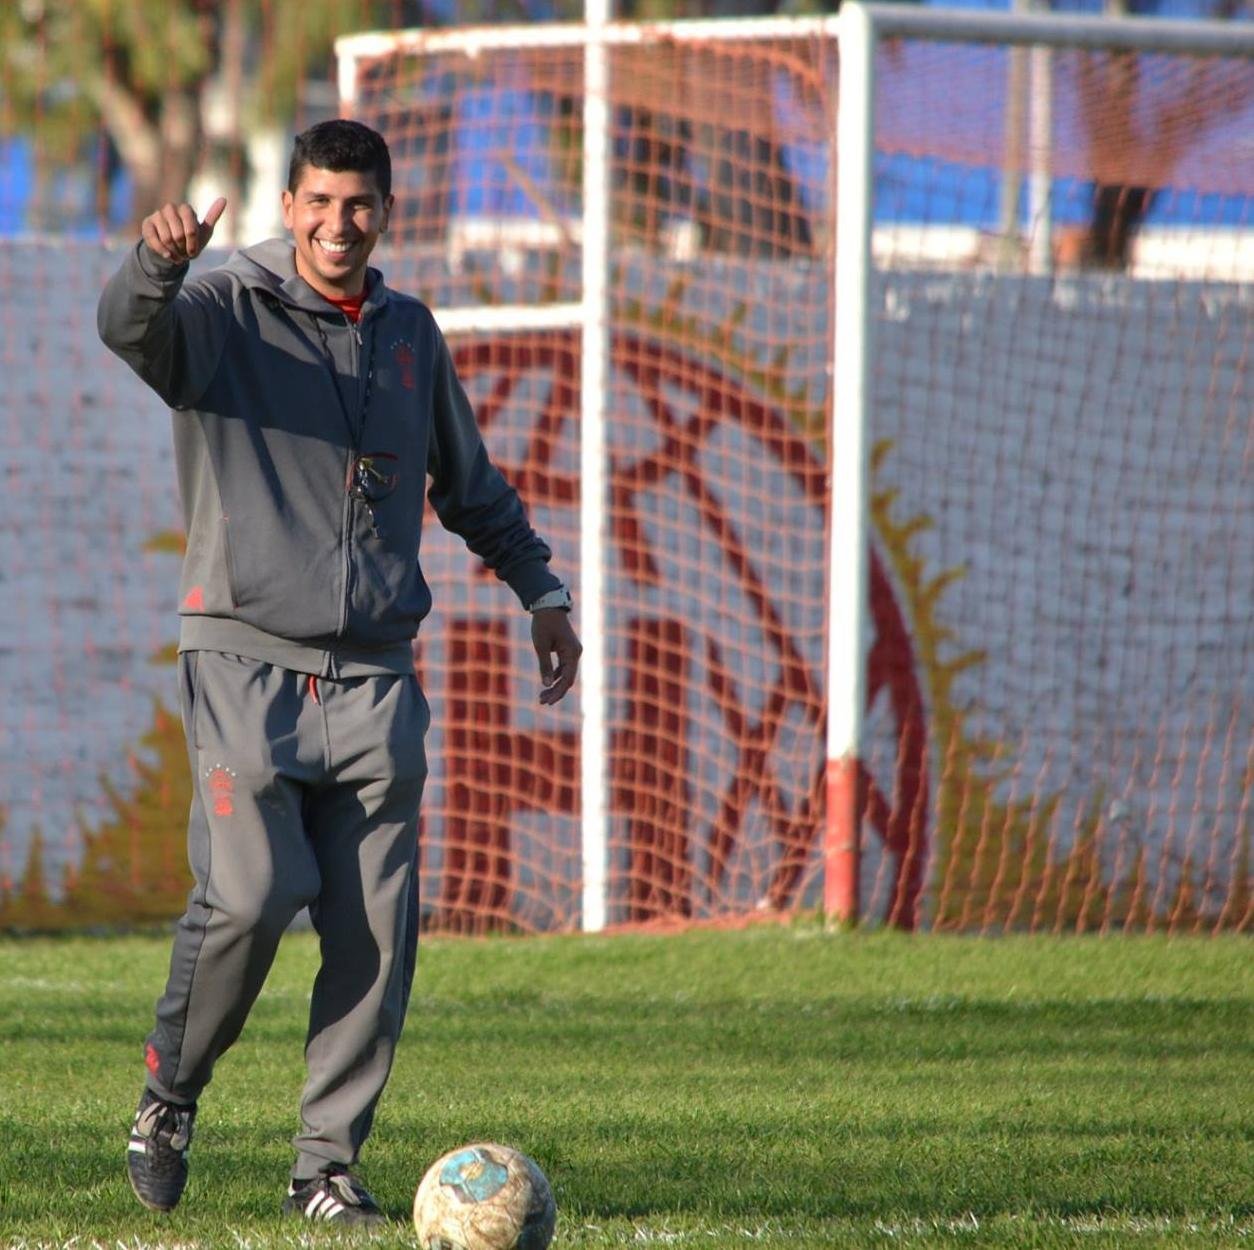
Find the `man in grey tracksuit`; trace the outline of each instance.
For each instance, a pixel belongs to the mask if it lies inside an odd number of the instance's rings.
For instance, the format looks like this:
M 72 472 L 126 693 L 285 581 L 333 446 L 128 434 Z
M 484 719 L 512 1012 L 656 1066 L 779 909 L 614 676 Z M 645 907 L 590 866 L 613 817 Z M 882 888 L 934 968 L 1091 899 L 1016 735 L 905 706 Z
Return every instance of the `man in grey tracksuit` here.
M 568 620 L 569 594 L 548 568 L 549 550 L 530 527 L 517 496 L 490 461 L 443 339 L 427 307 L 390 289 L 366 262 L 392 209 L 390 160 L 382 137 L 358 123 L 333 120 L 297 137 L 283 210 L 295 244 L 273 239 L 235 254 L 221 267 L 187 281 L 187 261 L 204 248 L 226 204 L 219 199 L 200 221 L 189 205 L 167 205 L 144 220 L 141 241 L 106 287 L 99 308 L 100 337 L 174 409 L 174 441 L 188 539 L 180 592 L 180 669 L 182 708 L 194 783 L 188 848 L 195 883 L 175 938 L 168 981 L 144 1053 L 149 1074 L 128 1144 L 129 1176 L 144 1205 L 169 1211 L 182 1196 L 195 1106 L 217 1059 L 236 1039 L 268 972 L 281 934 L 306 905 L 321 939 L 322 964 L 313 988 L 297 1155 L 284 1210 L 335 1222 L 370 1223 L 382 1218 L 372 1197 L 350 1173 L 389 1072 L 409 993 L 417 938 L 416 835 L 428 710 L 414 673 L 411 643 L 432 602 L 417 559 L 427 481 L 435 511 L 530 609 L 546 704 L 561 698 L 574 682 L 580 647 Z

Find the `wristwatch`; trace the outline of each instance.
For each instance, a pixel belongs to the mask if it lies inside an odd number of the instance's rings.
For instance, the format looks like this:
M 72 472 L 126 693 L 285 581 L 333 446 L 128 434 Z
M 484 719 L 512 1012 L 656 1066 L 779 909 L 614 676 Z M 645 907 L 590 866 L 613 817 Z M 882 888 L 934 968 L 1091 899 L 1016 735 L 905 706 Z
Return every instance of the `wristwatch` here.
M 568 588 L 563 584 L 554 589 L 547 592 L 532 602 L 528 607 L 528 611 L 533 613 L 546 609 L 560 609 L 570 612 L 573 606 L 573 599 Z

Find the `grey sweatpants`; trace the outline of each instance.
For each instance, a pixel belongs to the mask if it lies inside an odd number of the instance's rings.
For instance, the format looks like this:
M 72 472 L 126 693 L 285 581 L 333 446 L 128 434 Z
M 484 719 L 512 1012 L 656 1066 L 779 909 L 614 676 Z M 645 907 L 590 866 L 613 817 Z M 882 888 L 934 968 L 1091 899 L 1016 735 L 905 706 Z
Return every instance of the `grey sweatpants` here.
M 235 1041 L 270 969 L 280 937 L 299 910 L 307 905 L 320 938 L 321 966 L 314 983 L 306 1047 L 307 1074 L 293 1176 L 309 1177 L 329 1164 L 352 1164 L 369 1131 L 402 1026 L 414 969 L 417 938 L 417 814 L 426 771 L 423 741 L 430 714 L 415 675 L 384 675 L 328 680 L 236 656 L 203 650 L 180 656 L 181 702 L 194 783 L 188 838 L 194 886 L 177 928 L 168 980 L 145 1051 L 149 1087 L 166 1100 L 193 1102 L 209 1082 L 216 1059 Z

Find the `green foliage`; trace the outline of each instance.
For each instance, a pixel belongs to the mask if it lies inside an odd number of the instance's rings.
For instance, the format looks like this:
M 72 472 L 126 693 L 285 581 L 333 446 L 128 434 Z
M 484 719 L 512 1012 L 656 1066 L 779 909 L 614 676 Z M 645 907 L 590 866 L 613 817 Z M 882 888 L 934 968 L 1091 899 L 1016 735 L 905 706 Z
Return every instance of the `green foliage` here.
M 43 0 L 37 7 L 18 6 L 19 12 L 43 11 L 48 50 L 72 72 L 96 49 L 102 60 L 118 59 L 130 84 L 149 96 L 202 81 L 212 68 L 213 17 L 210 7 L 186 0 L 128 0 L 127 4 L 112 0 Z
M 61 132 L 57 119 L 72 116 L 82 128 L 100 124 L 99 99 L 108 77 L 148 103 L 149 112 L 163 93 L 197 87 L 220 68 L 227 5 L 206 5 L 197 0 L 39 0 L 0 6 L 0 71 L 6 108 L 0 115 L 21 130 L 37 126 L 43 143 Z M 295 109 L 297 88 L 312 66 L 325 71 L 336 35 L 385 24 L 392 6 L 381 0 L 304 0 L 299 4 L 275 4 L 260 0 L 242 0 L 238 9 L 252 72 L 248 102 L 258 118 L 285 117 Z
M 300 4 L 242 0 L 237 5 L 207 4 L 200 0 L 28 0 L 0 5 L 0 133 L 16 132 L 31 136 L 40 169 L 85 159 L 87 145 L 104 128 L 135 177 L 140 216 L 166 199 L 182 195 L 201 157 L 203 87 L 220 75 L 240 112 L 241 127 L 288 119 L 296 112 L 300 87 L 312 71 L 329 72 L 334 38 L 340 34 L 386 24 L 395 7 L 384 0 L 303 0 Z
M 838 937 L 804 925 L 676 936 L 426 942 L 408 1024 L 361 1172 L 400 1222 L 424 1168 L 444 1150 L 470 1139 L 507 1139 L 535 1156 L 551 1177 L 560 1211 L 557 1245 L 598 1250 L 633 1245 L 735 1247 L 1129 1247 L 1164 1250 L 1248 1244 L 1254 1232 L 1254 1157 L 1248 1108 L 1239 1097 L 1254 1059 L 1254 969 L 1245 939 L 981 940 L 893 935 Z M 275 1214 L 284 1187 L 303 1071 L 308 992 L 318 957 L 313 935 L 290 935 L 238 1046 L 224 1058 L 202 1101 L 187 1198 L 172 1217 L 154 1217 L 135 1204 L 122 1170 L 126 1126 L 143 1074 L 138 1050 L 169 960 L 166 939 L 0 941 L 0 1052 L 17 1080 L 0 1080 L 0 1227 L 13 1247 L 183 1245 L 201 1250 L 342 1245 L 334 1232 L 281 1224 Z M 403 1221 L 371 1246 L 413 1248 L 413 1232 Z
M 299 89 L 312 72 L 329 72 L 333 62 L 333 43 L 338 36 L 358 31 L 391 27 L 394 5 L 385 0 L 303 0 L 299 3 L 270 3 L 265 0 L 246 0 L 248 41 L 260 51 L 259 63 L 249 89 L 245 111 L 246 121 L 255 122 L 290 118 L 295 111 Z
M 101 124 L 101 98 L 110 80 L 125 84 L 138 98 L 151 102 L 168 92 L 199 84 L 212 70 L 210 43 L 205 40 L 204 19 L 194 11 L 200 7 L 185 0 L 39 0 L 0 6 L 0 85 L 6 107 L 0 111 L 0 126 L 32 133 L 44 158 L 67 161 L 77 155 L 80 143 Z

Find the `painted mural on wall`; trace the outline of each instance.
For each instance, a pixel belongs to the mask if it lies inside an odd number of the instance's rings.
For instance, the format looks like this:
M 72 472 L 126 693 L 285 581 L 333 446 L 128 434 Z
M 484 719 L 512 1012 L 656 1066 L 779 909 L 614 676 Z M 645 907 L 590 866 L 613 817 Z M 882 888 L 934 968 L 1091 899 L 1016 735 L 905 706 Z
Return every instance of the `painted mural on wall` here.
M 1149 290 L 1113 280 L 1054 285 L 974 274 L 887 274 L 877 296 L 867 744 L 863 765 L 862 912 L 871 923 L 967 930 L 1241 926 L 1249 923 L 1254 707 L 1248 688 L 1251 638 L 1239 588 L 1254 581 L 1246 371 L 1240 365 L 1249 294 L 1221 286 Z M 607 553 L 611 919 L 625 923 L 814 908 L 820 896 L 825 662 L 827 291 L 820 273 L 749 263 L 621 271 L 610 412 Z M 190 790 L 168 651 L 174 628 L 178 519 L 166 413 L 95 342 L 88 314 L 111 258 L 78 265 L 50 251 L 19 261 L 68 302 L 6 329 L 7 350 L 35 363 L 0 400 L 11 484 L 39 480 L 35 496 L 10 489 L 0 530 L 0 674 L 13 696 L 0 712 L 0 928 L 38 928 L 160 921 L 179 914 L 188 888 L 182 841 Z M 540 712 L 524 622 L 505 589 L 475 570 L 459 543 L 429 528 L 423 563 L 437 600 L 415 656 L 434 714 L 423 834 L 425 922 L 452 931 L 563 929 L 577 924 L 581 885 L 577 708 Z M 578 340 L 563 331 L 453 341 L 494 454 L 515 481 L 578 591 Z

